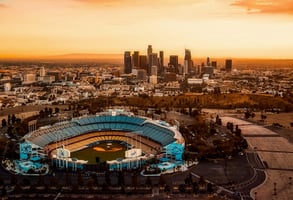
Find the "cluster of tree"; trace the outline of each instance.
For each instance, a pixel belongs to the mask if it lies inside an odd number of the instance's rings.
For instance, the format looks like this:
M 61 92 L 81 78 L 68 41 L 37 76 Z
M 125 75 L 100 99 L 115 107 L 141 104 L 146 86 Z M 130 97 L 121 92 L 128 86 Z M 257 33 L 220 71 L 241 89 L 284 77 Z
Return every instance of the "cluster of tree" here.
M 21 121 L 21 119 L 20 118 L 16 118 L 15 114 L 11 114 L 13 115 L 8 115 L 7 120 L 4 118 L 2 120 L 2 127 L 6 127 L 8 124 L 8 126 L 13 125 L 17 123 L 20 123 Z
M 254 118 L 255 117 L 255 113 L 251 111 L 247 110 L 244 114 L 245 119 Z
M 219 116 L 218 114 L 216 117 L 216 119 L 215 123 L 220 126 L 222 125 L 222 121 L 220 117 Z
M 39 114 L 40 118 L 44 118 L 52 115 L 53 114 L 53 110 L 54 109 L 50 108 L 45 107 L 44 109 L 40 110 Z M 61 110 L 57 107 L 55 107 L 55 109 L 54 113 L 59 113 L 60 111 Z

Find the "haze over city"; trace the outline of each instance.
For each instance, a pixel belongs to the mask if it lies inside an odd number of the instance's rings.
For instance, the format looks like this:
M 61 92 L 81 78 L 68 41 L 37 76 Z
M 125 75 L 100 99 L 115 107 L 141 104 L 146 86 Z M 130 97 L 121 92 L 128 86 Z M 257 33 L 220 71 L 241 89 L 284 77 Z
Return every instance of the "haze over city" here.
M 66 0 L 62 1 L 52 0 L 41 0 L 37 1 L 29 0 L 0 0 L 0 24 L 1 28 L 0 35 L 0 58 L 35 58 L 76 53 L 89 54 L 121 54 L 126 50 L 136 50 L 145 52 L 147 44 L 153 44 L 157 51 L 164 50 L 166 55 L 179 54 L 182 58 L 185 48 L 191 49 L 194 57 L 207 57 L 260 58 L 289 59 L 293 57 L 293 41 L 291 37 L 293 33 L 292 25 L 293 11 L 293 2 L 289 0 L 169 0 L 148 1 L 144 0 L 139 1 L 129 0 Z

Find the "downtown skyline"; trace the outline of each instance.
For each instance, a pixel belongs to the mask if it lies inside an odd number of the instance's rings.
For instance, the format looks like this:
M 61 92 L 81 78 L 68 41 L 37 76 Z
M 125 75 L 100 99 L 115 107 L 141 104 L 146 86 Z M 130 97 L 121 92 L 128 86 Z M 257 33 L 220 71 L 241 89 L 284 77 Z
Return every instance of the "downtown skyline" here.
M 221 1 L 211 0 L 160 0 L 152 2 L 144 0 L 139 1 L 129 0 L 42 0 L 38 1 L 28 0 L 0 0 L 0 58 L 20 58 L 43 57 L 76 53 L 93 54 L 120 54 L 126 50 L 131 50 L 135 49 L 142 52 L 146 52 L 146 47 L 149 43 L 156 47 L 156 51 L 164 50 L 166 56 L 174 54 L 181 55 L 185 48 L 190 49 L 195 57 L 204 57 L 208 56 L 216 57 L 254 58 L 293 59 L 293 41 L 291 37 L 293 33 L 292 23 L 293 15 L 293 2 L 289 0 L 225 0 Z

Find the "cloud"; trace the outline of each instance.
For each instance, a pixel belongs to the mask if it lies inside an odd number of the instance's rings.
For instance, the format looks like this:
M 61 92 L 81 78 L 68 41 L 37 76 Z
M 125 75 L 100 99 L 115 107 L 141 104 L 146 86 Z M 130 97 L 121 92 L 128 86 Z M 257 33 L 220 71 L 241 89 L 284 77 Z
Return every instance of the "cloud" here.
M 248 13 L 255 13 L 274 14 L 286 14 L 293 15 L 293 0 L 238 0 L 233 3 L 230 5 L 242 7 L 246 8 Z

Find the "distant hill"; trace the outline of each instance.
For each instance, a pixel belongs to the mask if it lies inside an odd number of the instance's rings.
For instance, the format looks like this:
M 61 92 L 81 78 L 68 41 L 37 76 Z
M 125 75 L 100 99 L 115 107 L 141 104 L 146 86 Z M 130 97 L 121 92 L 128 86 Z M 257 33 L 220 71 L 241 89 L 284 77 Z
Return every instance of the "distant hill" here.
M 123 63 L 123 55 L 121 54 L 90 54 L 78 53 L 75 53 L 71 54 L 66 54 L 62 55 L 48 56 L 40 59 L 45 60 L 50 60 L 69 61 L 90 61 L 88 62 L 95 61 L 104 62 L 119 63 Z
M 16 62 L 20 61 L 29 62 L 39 61 L 44 62 L 56 62 L 54 61 L 61 62 L 94 62 L 105 63 L 118 64 L 122 64 L 123 62 L 123 55 L 121 54 L 95 54 L 77 53 L 73 53 L 71 54 L 55 55 L 45 56 L 41 56 L 25 57 L 15 56 L 0 58 L 0 61 L 8 61 Z

